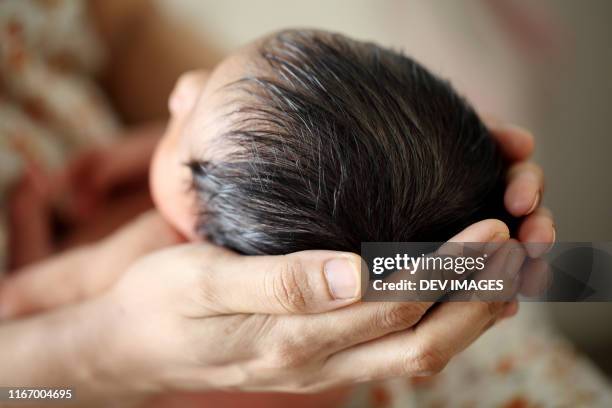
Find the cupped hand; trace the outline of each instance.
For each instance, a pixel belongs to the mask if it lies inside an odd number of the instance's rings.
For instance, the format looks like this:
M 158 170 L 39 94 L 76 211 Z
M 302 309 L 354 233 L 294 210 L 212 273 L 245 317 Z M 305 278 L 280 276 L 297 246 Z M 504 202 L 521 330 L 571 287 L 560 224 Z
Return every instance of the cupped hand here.
M 244 257 L 206 243 L 180 245 L 154 253 L 134 263 L 145 254 L 178 242 L 179 238 L 155 215 L 147 215 L 108 239 L 104 243 L 72 253 L 71 263 L 57 260 L 52 268 L 36 268 L 5 283 L 0 290 L 0 313 L 12 317 L 81 301 L 82 319 L 87 327 L 78 332 L 85 337 L 83 344 L 97 346 L 87 356 L 94 377 L 108 388 L 142 390 L 233 388 L 242 390 L 311 391 L 334 385 L 401 375 L 419 375 L 437 372 L 457 353 L 468 345 L 501 316 L 513 313 L 517 306 L 498 302 L 444 303 L 433 309 L 431 303 L 360 303 L 360 290 L 352 291 L 348 272 L 334 287 L 328 280 L 331 270 L 328 262 L 347 262 L 354 274 L 358 259 L 355 255 L 325 251 L 309 251 L 278 257 Z M 522 242 L 553 242 L 555 229 L 547 212 L 538 209 L 543 183 L 536 167 L 521 162 L 531 153 L 533 141 L 530 135 L 518 129 L 492 125 L 491 129 L 509 160 L 515 163 L 509 173 L 506 205 L 512 214 L 525 217 L 518 233 Z M 458 242 L 486 242 L 508 240 L 509 231 L 500 221 L 484 220 L 471 226 L 452 239 Z M 102 356 L 99 346 L 108 351 Z
M 85 333 L 84 344 L 93 343 L 105 353 L 91 353 L 86 360 L 97 381 L 107 390 L 126 389 L 136 392 L 225 389 L 257 391 L 312 392 L 339 385 L 405 375 L 427 375 L 440 371 L 452 357 L 466 347 L 499 318 L 506 303 L 500 302 L 463 302 L 442 304 L 432 309 L 433 302 L 358 302 L 361 296 L 361 260 L 356 254 L 328 251 L 306 251 L 280 256 L 242 256 L 208 243 L 180 245 L 151 254 L 134 263 L 112 288 L 87 306 L 88 325 L 79 332 Z M 486 220 L 471 226 L 452 239 L 457 242 L 505 242 L 508 238 L 508 228 L 500 221 Z
M 150 242 L 138 250 L 129 250 L 135 243 L 159 240 L 173 241 L 171 230 L 165 232 L 157 215 L 149 214 L 109 239 L 101 247 L 87 249 L 78 266 L 67 273 L 56 264 L 54 270 L 42 271 L 45 283 L 33 292 L 26 281 L 36 282 L 36 270 L 17 284 L 8 285 L 0 296 L 16 299 L 15 293 L 53 299 L 37 306 L 39 310 L 60 304 L 75 303 L 69 308 L 74 326 L 70 337 L 80 365 L 93 389 L 108 396 L 174 390 L 234 389 L 266 391 L 311 392 L 337 385 L 404 375 L 427 375 L 441 370 L 452 357 L 466 347 L 501 316 L 506 305 L 500 302 L 467 302 L 445 303 L 432 309 L 433 302 L 360 302 L 360 258 L 354 254 L 325 251 L 308 251 L 281 256 L 248 257 L 205 243 L 176 245 L 133 261 L 134 252 L 146 252 L 154 246 Z M 497 220 L 485 220 L 471 226 L 452 239 L 457 242 L 504 242 L 509 236 L 507 227 Z M 90 275 L 87 267 L 103 266 Z M 63 285 L 60 296 L 55 293 Z

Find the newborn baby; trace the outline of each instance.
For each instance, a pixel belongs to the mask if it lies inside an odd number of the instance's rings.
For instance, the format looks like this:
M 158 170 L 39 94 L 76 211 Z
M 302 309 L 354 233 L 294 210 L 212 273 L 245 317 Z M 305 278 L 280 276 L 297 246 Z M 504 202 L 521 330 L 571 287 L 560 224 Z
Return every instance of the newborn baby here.
M 362 241 L 444 241 L 470 224 L 485 218 L 505 218 L 502 198 L 505 167 L 496 144 L 472 108 L 449 85 L 406 56 L 369 43 L 355 41 L 338 34 L 317 31 L 289 30 L 261 39 L 225 59 L 207 78 L 195 72 L 179 83 L 170 103 L 173 119 L 156 153 L 152 170 L 152 189 L 156 204 L 165 217 L 189 238 L 204 238 L 244 254 L 281 254 L 313 248 L 359 252 Z

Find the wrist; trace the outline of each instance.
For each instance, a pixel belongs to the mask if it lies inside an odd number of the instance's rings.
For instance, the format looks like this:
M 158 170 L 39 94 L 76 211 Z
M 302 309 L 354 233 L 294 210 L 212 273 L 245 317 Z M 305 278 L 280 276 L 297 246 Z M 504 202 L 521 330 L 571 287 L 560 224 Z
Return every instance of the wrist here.
M 10 371 L 0 370 L 0 384 L 5 386 L 26 387 L 45 387 L 71 389 L 75 399 L 76 406 L 92 406 L 92 402 L 101 403 L 118 399 L 123 395 L 127 395 L 129 391 L 124 384 L 107 375 L 106 366 L 100 364 L 105 355 L 103 338 L 99 336 L 103 327 L 97 325 L 99 305 L 92 301 L 27 318 L 10 321 L 0 325 L 0 350 L 9 351 L 1 354 L 3 366 L 11 367 Z
M 135 385 L 128 370 L 124 369 L 129 363 L 129 356 L 124 353 L 116 340 L 123 334 L 117 330 L 109 309 L 108 296 L 103 296 L 82 304 L 74 310 L 74 315 L 69 330 L 70 348 L 68 361 L 74 374 L 76 392 L 79 398 L 84 398 L 100 402 L 121 399 L 138 399 L 145 396 L 146 392 Z
M 154 379 L 154 371 L 143 365 L 140 351 L 146 346 L 138 342 L 138 332 L 125 316 L 130 315 L 122 305 L 121 300 L 111 291 L 82 305 L 79 309 L 78 324 L 73 325 L 74 335 L 74 348 L 75 352 L 73 360 L 77 365 L 81 364 L 79 375 L 80 381 L 87 384 L 93 395 L 110 400 L 138 401 L 164 390 Z

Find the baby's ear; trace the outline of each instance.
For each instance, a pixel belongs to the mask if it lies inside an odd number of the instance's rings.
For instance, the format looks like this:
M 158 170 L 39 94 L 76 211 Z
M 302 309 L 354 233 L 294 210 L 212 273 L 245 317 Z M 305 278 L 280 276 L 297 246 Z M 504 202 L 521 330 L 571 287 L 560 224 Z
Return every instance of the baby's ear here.
M 209 71 L 205 70 L 195 70 L 193 71 L 189 71 L 181 75 L 175 85 L 169 99 L 169 108 L 170 112 L 173 116 L 186 114 L 192 110 L 200 93 L 205 85 L 209 77 Z

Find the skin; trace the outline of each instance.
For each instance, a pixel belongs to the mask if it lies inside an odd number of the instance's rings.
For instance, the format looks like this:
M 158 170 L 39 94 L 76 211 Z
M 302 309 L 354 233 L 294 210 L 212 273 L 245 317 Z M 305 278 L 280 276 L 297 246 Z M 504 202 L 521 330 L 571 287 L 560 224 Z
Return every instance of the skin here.
M 156 207 L 168 221 L 187 237 L 193 240 L 197 239 L 193 227 L 196 223 L 193 194 L 188 188 L 191 175 L 185 164 L 197 154 L 205 153 L 209 156 L 216 153 L 208 149 L 227 124 L 227 118 L 222 115 L 230 109 L 228 92 L 223 89 L 224 86 L 243 77 L 249 69 L 253 70 L 257 43 L 253 43 L 225 59 L 209 74 L 205 70 L 182 76 L 170 98 L 169 105 L 171 120 L 165 135 L 159 144 L 154 156 L 151 169 L 151 191 Z
M 362 381 L 405 375 L 429 375 L 440 371 L 454 355 L 461 351 L 499 319 L 516 312 L 516 304 L 474 302 L 444 303 L 431 310 L 432 303 L 359 303 L 360 291 L 349 297 L 337 298 L 325 278 L 325 265 L 332 260 L 343 261 L 359 280 L 357 255 L 327 251 L 310 251 L 274 257 L 244 257 L 207 243 L 181 243 L 184 236 L 192 238 L 193 215 L 192 200 L 185 188 L 189 176 L 184 165 L 192 152 L 200 153 L 224 125 L 219 116 L 224 100 L 220 87 L 243 74 L 254 48 L 252 44 L 224 61 L 209 76 L 204 72 L 191 72 L 180 79 L 169 103 L 173 118 L 154 158 L 151 179 L 154 198 L 162 217 L 154 213 L 138 219 L 104 240 L 32 266 L 0 285 L 0 315 L 13 320 L 0 325 L 0 358 L 16 369 L 0 375 L 0 383 L 18 385 L 70 385 L 76 388 L 84 406 L 103 399 L 136 400 L 167 391 L 197 391 L 223 389 L 258 391 L 311 392 Z M 517 161 L 510 175 L 505 204 L 515 215 L 527 215 L 519 231 L 520 241 L 552 242 L 554 236 L 552 220 L 546 211 L 538 208 L 543 185 L 539 167 L 524 162 L 533 149 L 533 137 L 520 129 L 492 124 L 491 128 L 509 159 Z M 452 239 L 458 242 L 505 242 L 510 237 L 506 225 L 494 219 L 475 223 Z M 36 367 L 17 363 L 30 360 L 32 349 L 38 354 Z
M 154 155 L 151 172 L 151 189 L 156 206 L 169 222 L 190 239 L 197 239 L 192 228 L 196 222 L 193 204 L 195 200 L 194 194 L 186 189 L 192 176 L 184 164 L 194 157 L 213 157 L 217 152 L 208 148 L 226 125 L 224 115 L 230 108 L 229 96 L 223 87 L 228 84 L 260 69 L 257 64 L 257 51 L 259 41 L 250 44 L 225 59 L 212 71 L 191 71 L 181 76 L 169 100 L 171 122 Z M 543 172 L 537 164 L 526 161 L 534 150 L 533 136 L 527 131 L 517 126 L 504 124 L 490 117 L 484 116 L 485 120 L 508 160 L 515 163 L 508 172 L 508 185 L 504 199 L 507 210 L 516 217 L 525 217 L 518 231 L 518 239 L 522 242 L 532 242 L 541 243 L 554 242 L 556 233 L 550 211 L 540 207 L 544 186 Z M 534 252 L 535 246 L 530 255 L 535 258 L 541 254 Z
M 313 392 L 361 381 L 404 375 L 430 375 L 441 370 L 448 361 L 503 316 L 505 303 L 445 303 L 430 311 L 431 303 L 358 303 L 360 292 L 346 299 L 335 299 L 324 279 L 324 263 L 337 258 L 353 266 L 357 279 L 359 258 L 353 254 L 324 251 L 310 251 L 275 257 L 245 257 L 209 244 L 178 244 L 180 236 L 154 212 L 137 220 L 98 245 L 75 250 L 39 266 L 32 266 L 0 289 L 0 314 L 15 319 L 0 325 L 0 353 L 5 362 L 16 369 L 0 374 L 0 382 L 9 385 L 71 386 L 77 390 L 83 406 L 108 400 L 139 400 L 166 391 L 207 391 L 219 389 L 249 391 Z M 505 242 L 509 230 L 499 221 L 488 220 L 475 224 L 456 236 L 453 241 Z M 18 363 L 31 360 L 32 352 L 37 356 L 35 368 Z M 34 310 L 40 312 L 28 318 L 14 318 Z

